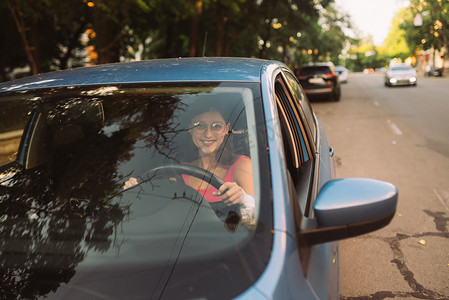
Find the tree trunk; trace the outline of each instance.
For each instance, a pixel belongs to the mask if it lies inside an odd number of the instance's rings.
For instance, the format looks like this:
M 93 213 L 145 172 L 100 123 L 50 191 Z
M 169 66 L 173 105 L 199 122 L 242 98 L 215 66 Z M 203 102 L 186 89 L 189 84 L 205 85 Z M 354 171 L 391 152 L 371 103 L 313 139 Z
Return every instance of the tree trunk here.
M 197 49 L 197 45 L 198 29 L 200 19 L 202 12 L 202 6 L 203 2 L 201 0 L 197 0 L 195 4 L 196 13 L 193 17 L 193 18 L 190 31 L 190 39 L 189 52 L 189 56 L 192 57 L 196 56 Z
M 11 6 L 8 2 L 8 6 L 11 12 L 19 32 L 21 38 L 24 45 L 27 58 L 33 75 L 39 74 L 40 72 L 33 49 L 30 45 L 26 33 L 26 27 L 25 22 L 23 18 L 23 15 L 16 1 L 14 1 L 15 7 Z
M 106 63 L 119 62 L 120 58 L 120 41 L 122 30 L 122 25 L 107 17 L 103 11 L 99 8 L 95 7 L 94 16 L 93 28 L 96 34 L 95 41 L 95 50 L 98 55 L 97 64 L 102 64 Z
M 228 39 L 226 43 L 225 48 L 224 56 L 229 56 L 230 49 L 232 45 L 238 37 L 239 35 L 239 33 L 236 34 L 229 39 Z
M 173 57 L 173 52 L 174 52 L 172 48 L 173 32 L 173 23 L 171 22 L 166 22 L 168 23 L 167 26 L 165 33 L 165 37 L 164 50 L 163 57 L 167 58 L 172 57 Z
M 261 48 L 259 51 L 259 58 L 266 58 L 267 41 L 268 42 L 269 42 L 271 35 L 271 25 L 272 19 L 270 19 L 269 23 L 266 24 L 265 29 L 266 29 L 264 38 L 263 39 L 263 43 Z
M 32 54 L 34 62 L 36 67 L 37 73 L 41 73 L 42 71 L 42 65 L 40 57 L 41 57 L 41 41 L 39 27 L 37 20 L 33 19 L 30 31 L 30 39 L 32 50 L 31 54 Z
M 215 46 L 215 53 L 216 57 L 221 56 L 222 50 L 222 42 L 223 22 L 224 20 L 222 12 L 222 7 L 220 1 L 218 0 L 217 3 L 217 7 L 216 26 L 216 30 L 215 39 L 216 37 Z

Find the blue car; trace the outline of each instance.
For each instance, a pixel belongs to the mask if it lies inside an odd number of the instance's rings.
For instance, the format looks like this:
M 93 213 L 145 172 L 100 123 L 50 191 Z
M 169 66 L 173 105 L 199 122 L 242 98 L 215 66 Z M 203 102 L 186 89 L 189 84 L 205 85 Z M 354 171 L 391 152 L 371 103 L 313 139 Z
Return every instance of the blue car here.
M 393 184 L 373 179 L 356 178 L 334 179 L 333 174 L 332 148 L 328 144 L 323 126 L 314 113 L 295 75 L 284 64 L 275 61 L 240 58 L 179 58 L 101 65 L 43 74 L 0 84 L 0 291 L 5 299 L 326 299 L 339 299 L 339 240 L 371 232 L 388 225 L 395 213 L 399 191 Z

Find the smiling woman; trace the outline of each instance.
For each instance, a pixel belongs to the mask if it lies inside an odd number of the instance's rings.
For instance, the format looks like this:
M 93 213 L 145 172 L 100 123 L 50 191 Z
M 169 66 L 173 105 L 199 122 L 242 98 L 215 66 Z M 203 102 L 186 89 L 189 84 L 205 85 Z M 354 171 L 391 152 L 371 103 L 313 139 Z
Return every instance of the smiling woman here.
M 230 120 L 232 115 L 237 113 L 228 111 L 227 105 L 232 104 L 239 114 L 243 112 L 237 107 L 242 106 L 241 101 L 231 102 L 225 100 L 236 96 L 224 91 L 217 93 L 210 93 L 187 106 L 187 110 L 184 117 L 191 139 L 186 140 L 183 146 L 183 163 L 192 166 L 200 168 L 220 178 L 224 181 L 219 187 L 215 187 L 203 178 L 182 173 L 182 179 L 184 183 L 198 191 L 217 211 L 224 219 L 234 217 L 241 220 L 244 225 L 255 225 L 255 204 L 251 160 L 247 155 L 238 155 L 232 151 L 229 138 L 232 133 Z M 125 184 L 125 190 L 139 183 L 135 177 L 131 177 Z

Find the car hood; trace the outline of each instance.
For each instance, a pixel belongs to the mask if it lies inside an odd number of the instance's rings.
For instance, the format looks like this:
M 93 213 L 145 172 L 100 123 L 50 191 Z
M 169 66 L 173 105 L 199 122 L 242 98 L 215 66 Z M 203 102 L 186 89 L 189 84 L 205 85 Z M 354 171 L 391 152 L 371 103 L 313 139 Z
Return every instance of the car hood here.
M 154 180 L 127 191 L 97 208 L 93 202 L 71 198 L 69 210 L 61 208 L 62 213 L 49 211 L 28 210 L 26 215 L 21 215 L 23 206 L 1 207 L 3 211 L 8 211 L 9 217 L 4 216 L 0 229 L 2 248 L 0 255 L 0 281 L 5 298 L 86 299 L 158 299 L 162 296 L 167 299 L 213 298 L 216 293 L 231 298 L 246 290 L 263 271 L 265 264 L 260 264 L 253 269 L 247 270 L 244 262 L 252 264 L 245 251 L 250 247 L 260 248 L 253 244 L 255 234 L 240 226 L 230 230 L 225 225 L 221 216 L 191 188 L 164 180 L 160 182 Z M 15 194 L 11 196 L 19 203 L 23 200 Z M 63 203 L 62 199 L 54 199 L 55 204 Z M 3 203 L 9 202 L 6 194 Z

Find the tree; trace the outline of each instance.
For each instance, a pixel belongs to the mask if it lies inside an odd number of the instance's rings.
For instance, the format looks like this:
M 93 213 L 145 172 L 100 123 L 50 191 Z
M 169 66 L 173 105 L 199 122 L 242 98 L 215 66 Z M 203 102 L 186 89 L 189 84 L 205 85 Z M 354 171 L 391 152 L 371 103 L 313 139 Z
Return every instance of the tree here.
M 5 8 L 6 9 L 0 10 L 0 41 L 1 39 L 0 48 L 0 81 L 5 81 L 9 79 L 7 75 L 13 68 L 18 67 L 22 67 L 27 64 L 27 58 L 24 51 L 22 51 L 22 42 L 18 33 L 17 35 L 17 27 L 14 22 L 13 18 L 9 10 Z M 10 51 L 14 48 L 14 51 Z M 13 44 L 15 47 L 12 47 Z
M 383 53 L 391 59 L 396 58 L 400 58 L 401 60 L 405 60 L 408 57 L 415 54 L 410 49 L 407 44 L 406 37 L 406 31 L 402 28 L 402 24 L 409 16 L 409 10 L 405 9 L 400 10 L 393 18 L 391 29 L 386 38 L 384 42 Z
M 11 0 L 7 4 L 18 30 L 29 63 L 31 68 L 32 74 L 38 74 L 41 70 L 41 66 L 39 56 L 40 52 L 39 31 L 38 21 L 40 16 L 40 13 L 37 6 L 25 1 Z
M 179 0 L 174 6 L 172 2 L 161 0 L 8 0 L 0 3 L 0 22 L 0 37 L 16 42 L 21 41 L 20 51 L 3 45 L 0 49 L 0 74 L 28 64 L 35 73 L 86 65 L 86 46 L 92 47 L 97 57 L 93 63 L 105 63 L 125 60 L 204 55 L 209 56 L 244 56 L 277 59 L 291 64 L 309 60 L 308 49 L 319 49 L 319 53 L 331 53 L 332 58 L 336 57 L 344 39 L 336 11 L 332 11 L 332 19 L 325 10 L 333 1 L 325 0 Z M 328 14 L 329 27 L 319 22 L 322 14 Z M 10 34 L 12 26 L 16 28 L 14 34 Z
M 449 49 L 449 16 L 448 12 L 449 8 L 449 1 L 433 0 L 424 1 L 420 0 L 411 0 L 408 9 L 409 11 L 407 17 L 402 24 L 401 28 L 405 30 L 406 34 L 406 38 L 409 48 L 414 51 L 419 50 L 426 50 L 431 49 L 442 50 L 444 46 L 446 53 Z M 417 24 L 415 25 L 414 21 L 417 16 L 422 19 L 422 24 Z
M 322 59 L 338 62 L 339 60 L 339 56 L 345 46 L 346 42 L 349 38 L 344 31 L 352 28 L 349 14 L 342 14 L 337 10 L 333 4 L 328 5 L 321 18 L 321 22 L 322 30 L 319 35 L 319 41 L 320 41 L 318 50 L 321 55 Z
M 63 2 L 56 0 L 35 1 L 29 0 L 9 0 L 0 4 L 0 14 L 5 17 L 0 18 L 0 36 L 5 37 L 5 47 L 1 47 L 1 59 L 2 71 L 24 66 L 28 63 L 32 74 L 67 68 L 71 60 L 75 65 L 79 65 L 79 58 L 76 52 L 84 47 L 80 41 L 80 36 L 84 33 L 88 20 L 83 16 L 87 15 L 84 10 L 86 6 L 78 0 L 67 0 Z

